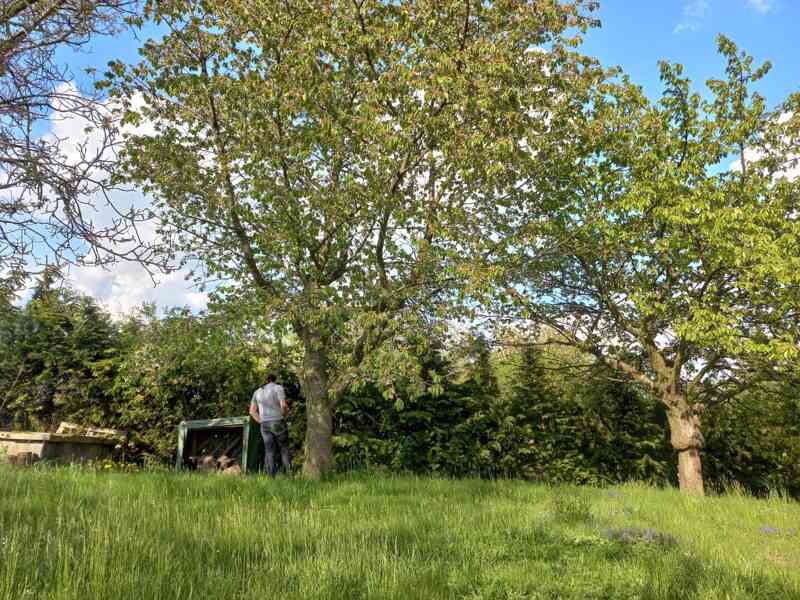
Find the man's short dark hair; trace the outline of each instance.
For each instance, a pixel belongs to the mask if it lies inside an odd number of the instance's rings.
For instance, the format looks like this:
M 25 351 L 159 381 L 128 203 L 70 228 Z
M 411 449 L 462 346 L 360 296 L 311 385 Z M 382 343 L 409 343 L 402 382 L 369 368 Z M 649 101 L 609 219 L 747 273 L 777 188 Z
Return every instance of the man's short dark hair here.
M 271 373 L 267 375 L 267 381 L 268 383 L 272 383 L 276 382 L 276 375 L 272 373 Z

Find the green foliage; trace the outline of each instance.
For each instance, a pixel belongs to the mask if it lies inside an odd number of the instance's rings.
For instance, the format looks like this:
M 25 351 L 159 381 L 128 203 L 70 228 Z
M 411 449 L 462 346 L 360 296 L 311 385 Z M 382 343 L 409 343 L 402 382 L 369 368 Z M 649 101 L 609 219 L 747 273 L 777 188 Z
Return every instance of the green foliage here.
M 217 300 L 291 328 L 304 345 L 303 389 L 311 410 L 321 418 L 308 419 L 306 474 L 314 478 L 330 464 L 330 418 L 341 395 L 352 385 L 371 383 L 396 400 L 395 380 L 402 379 L 423 387 L 407 335 L 439 312 L 465 313 L 466 307 L 448 301 L 468 269 L 460 263 L 461 245 L 454 230 L 469 224 L 475 199 L 499 195 L 511 205 L 520 185 L 513 164 L 530 162 L 526 151 L 541 143 L 556 144 L 543 114 L 563 111 L 565 91 L 580 97 L 597 70 L 595 62 L 573 51 L 581 33 L 594 24 L 592 1 L 544 2 L 382 1 L 347 2 L 236 0 L 148 2 L 148 15 L 168 30 L 162 39 L 146 42 L 137 64 L 111 63 L 105 84 L 123 107 L 125 124 L 151 124 L 145 131 L 132 129 L 121 153 L 121 177 L 145 189 L 173 243 L 168 250 L 200 258 L 205 274 L 221 282 L 213 292 Z
M 115 426 L 136 432 L 136 442 L 149 454 L 163 462 L 174 456 L 177 425 L 183 420 L 243 415 L 247 413 L 252 392 L 266 380 L 263 362 L 267 349 L 250 343 L 238 331 L 223 320 L 208 316 L 194 315 L 184 309 L 174 309 L 159 319 L 151 312 L 123 324 L 123 335 L 127 336 L 129 347 L 118 367 L 113 387 L 115 413 L 112 420 Z
M 592 520 L 591 503 L 585 492 L 579 489 L 567 489 L 563 488 L 558 488 L 558 493 L 553 496 L 550 503 L 550 508 L 553 515 L 554 519 L 567 523 L 589 522 Z
M 295 401 L 290 432 L 296 446 L 309 424 L 306 448 L 310 476 L 328 467 L 331 414 L 342 464 L 461 475 L 594 483 L 633 478 L 662 483 L 674 479 L 668 442 L 679 452 L 700 450 L 708 440 L 708 477 L 761 490 L 798 488 L 797 367 L 800 305 L 800 180 L 791 176 L 800 152 L 800 95 L 792 95 L 771 110 L 754 89 L 770 65 L 760 66 L 723 36 L 718 49 L 727 62 L 723 78 L 708 81 L 708 97 L 693 91 L 681 65 L 661 64 L 663 96 L 653 103 L 625 77 L 611 78 L 594 60 L 574 52 L 591 17 L 594 1 L 464 2 L 462 0 L 273 3 L 262 0 L 145 1 L 145 12 L 165 32 L 160 40 L 148 40 L 137 64 L 111 63 L 100 84 L 120 105 L 126 138 L 117 175 L 153 197 L 165 253 L 200 259 L 203 273 L 220 282 L 211 296 L 228 314 L 193 315 L 180 309 L 158 319 L 151 310 L 117 325 L 93 301 L 58 287 L 48 270 L 24 309 L 13 305 L 13 293 L 21 283 L 19 273 L 0 277 L 0 425 L 51 429 L 60 419 L 131 429 L 145 454 L 166 461 L 180 420 L 242 414 L 267 365 L 279 367 Z M 478 336 L 462 347 L 443 347 L 436 337 L 445 316 L 474 316 L 475 301 L 493 296 L 500 313 L 549 324 L 549 339 L 527 341 L 529 347 L 502 355 Z M 539 351 L 531 342 L 571 345 L 572 349 Z
M 542 156 L 523 206 L 529 209 L 498 214 L 492 235 L 474 236 L 478 250 L 469 260 L 489 259 L 482 272 L 496 275 L 497 303 L 506 314 L 511 295 L 519 316 L 550 327 L 553 341 L 572 346 L 599 359 L 658 398 L 666 408 L 673 446 L 679 452 L 703 448 L 702 413 L 705 406 L 735 395 L 763 376 L 782 377 L 800 354 L 800 322 L 796 316 L 800 298 L 800 178 L 792 176 L 800 155 L 800 95 L 795 94 L 771 109 L 755 88 L 770 66 L 757 66 L 727 38 L 719 37 L 719 50 L 726 64 L 724 78 L 709 80 L 706 99 L 693 90 L 680 65 L 661 64 L 662 98 L 654 102 L 624 76 L 593 87 L 594 98 L 562 125 L 573 130 L 573 138 L 558 153 Z M 692 492 L 703 493 L 698 462 L 684 461 L 681 483 Z M 554 187 L 549 176 L 536 177 L 542 172 L 564 174 Z M 546 205 L 547 219 L 537 211 Z
M 230 324 L 225 318 L 190 314 L 186 309 L 174 309 L 160 319 L 151 306 L 138 315 L 116 323 L 90 299 L 47 279 L 38 285 L 30 301 L 22 309 L 10 306 L 0 314 L 0 342 L 6 350 L 0 356 L 0 380 L 4 394 L 0 399 L 0 427 L 53 431 L 61 421 L 125 429 L 131 432 L 135 452 L 164 463 L 174 456 L 177 424 L 182 420 L 246 414 L 253 389 L 263 383 L 268 361 L 272 361 L 274 340 Z
M 414 385 L 394 380 L 394 396 L 375 385 L 364 385 L 342 397 L 334 423 L 336 461 L 341 470 L 364 467 L 451 476 L 510 477 L 552 482 L 595 484 L 641 480 L 658 484 L 673 483 L 674 461 L 664 426 L 664 411 L 654 399 L 573 350 L 529 343 L 493 351 L 484 339 L 477 337 L 458 342 L 431 342 L 427 353 L 414 359 L 425 367 L 423 377 L 437 392 L 419 394 Z M 299 359 L 299 342 L 291 337 L 262 333 L 223 314 L 196 315 L 178 308 L 159 318 L 151 307 L 116 324 L 90 300 L 51 281 L 40 284 L 26 307 L 7 306 L 0 316 L 0 340 L 9 351 L 0 354 L 0 370 L 5 396 L 0 401 L 0 426 L 52 430 L 61 420 L 130 430 L 134 457 L 171 465 L 180 420 L 246 414 L 250 396 L 268 370 L 277 371 L 291 401 L 290 436 L 295 460 L 301 459 L 306 407 L 295 372 Z M 759 493 L 780 488 L 796 495 L 800 489 L 797 386 L 790 381 L 751 391 L 745 400 L 714 407 L 707 415 L 708 442 L 706 476 L 718 486 L 734 482 Z M 588 364 L 579 375 L 560 368 L 564 364 Z
M 402 408 L 380 396 L 375 389 L 345 396 L 340 403 L 336 421 L 337 462 L 344 467 L 360 465 L 423 473 L 435 472 L 453 476 L 516 477 L 553 482 L 588 483 L 622 482 L 632 478 L 661 484 L 671 482 L 675 463 L 663 425 L 663 413 L 656 401 L 633 386 L 608 379 L 612 372 L 603 368 L 582 378 L 565 380 L 560 372 L 548 372 L 545 365 L 553 359 L 529 346 L 520 352 L 495 353 L 490 360 L 485 345 L 469 342 L 466 349 L 450 348 L 449 356 L 459 364 L 453 365 L 442 357 L 426 360 L 428 368 L 442 371 L 443 392 L 405 399 Z M 494 375 L 495 369 L 506 373 L 500 382 Z
M 112 414 L 111 393 L 115 362 L 119 357 L 117 332 L 108 314 L 102 310 L 89 298 L 81 296 L 66 288 L 58 287 L 52 275 L 48 274 L 38 284 L 31 299 L 23 310 L 10 306 L 0 316 L 0 344 L 4 349 L 0 358 L 0 379 L 4 395 L 0 400 L 0 425 L 47 430 L 54 428 L 62 420 L 74 418 L 86 424 L 105 424 Z
M 706 470 L 710 478 L 722 485 L 736 483 L 756 493 L 764 494 L 777 490 L 784 490 L 800 499 L 800 387 L 795 383 L 788 381 L 780 384 L 771 384 L 748 391 L 735 400 L 713 407 L 709 410 L 706 421 L 708 431 L 706 454 Z

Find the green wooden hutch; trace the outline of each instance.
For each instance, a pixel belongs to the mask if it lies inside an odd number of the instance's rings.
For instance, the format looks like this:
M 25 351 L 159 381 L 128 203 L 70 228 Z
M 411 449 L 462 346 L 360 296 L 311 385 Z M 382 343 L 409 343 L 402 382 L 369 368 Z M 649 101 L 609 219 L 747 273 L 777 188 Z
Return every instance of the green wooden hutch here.
M 264 448 L 259 426 L 249 415 L 240 417 L 230 417 L 207 420 L 191 420 L 181 422 L 178 428 L 178 438 L 176 462 L 176 470 L 195 468 L 188 458 L 205 454 L 213 454 L 217 459 L 222 452 L 238 461 L 243 473 L 256 473 L 263 468 Z

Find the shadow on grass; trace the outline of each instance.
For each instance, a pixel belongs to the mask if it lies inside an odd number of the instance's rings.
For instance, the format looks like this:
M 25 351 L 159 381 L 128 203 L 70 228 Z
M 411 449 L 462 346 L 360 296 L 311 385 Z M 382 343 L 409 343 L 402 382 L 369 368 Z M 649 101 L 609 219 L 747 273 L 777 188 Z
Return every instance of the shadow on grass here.
M 307 537 L 277 537 L 269 555 L 281 558 L 270 565 L 262 553 L 242 540 L 216 541 L 210 544 L 225 556 L 216 566 L 222 576 L 235 577 L 241 564 L 264 564 L 263 577 L 254 577 L 250 590 L 263 586 L 275 590 L 296 590 L 284 597 L 343 598 L 467 598 L 501 600 L 537 599 L 612 600 L 664 600 L 705 598 L 712 589 L 716 597 L 736 599 L 777 599 L 794 597 L 779 582 L 760 574 L 742 574 L 698 559 L 680 547 L 665 548 L 643 542 L 624 543 L 597 536 L 576 537 L 548 525 L 509 528 L 500 533 L 474 531 L 475 544 L 448 534 L 444 527 L 422 530 L 408 525 L 397 524 L 378 527 L 350 528 L 335 542 Z M 638 571 L 639 577 L 613 577 L 608 574 L 628 571 Z M 308 569 L 316 569 L 317 580 L 312 586 Z

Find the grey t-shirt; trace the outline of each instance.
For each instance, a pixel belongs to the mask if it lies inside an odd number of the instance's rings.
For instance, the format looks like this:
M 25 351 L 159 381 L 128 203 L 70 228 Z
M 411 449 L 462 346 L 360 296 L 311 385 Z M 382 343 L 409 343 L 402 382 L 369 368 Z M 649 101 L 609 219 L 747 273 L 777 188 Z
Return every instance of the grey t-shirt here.
M 275 383 L 268 383 L 268 384 L 256 390 L 253 394 L 251 404 L 257 405 L 262 422 L 267 422 L 282 420 L 281 406 L 281 402 L 285 400 L 285 395 L 283 387 Z

